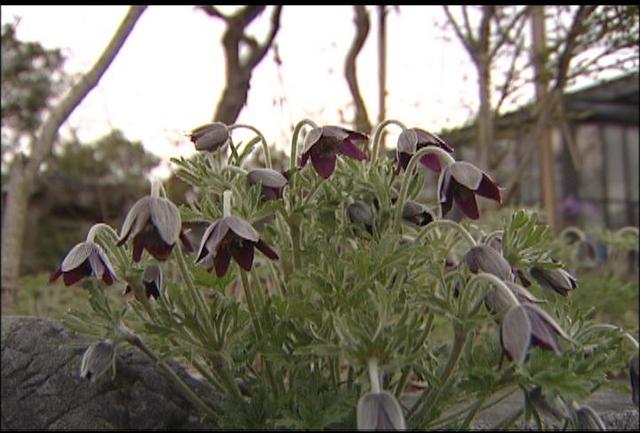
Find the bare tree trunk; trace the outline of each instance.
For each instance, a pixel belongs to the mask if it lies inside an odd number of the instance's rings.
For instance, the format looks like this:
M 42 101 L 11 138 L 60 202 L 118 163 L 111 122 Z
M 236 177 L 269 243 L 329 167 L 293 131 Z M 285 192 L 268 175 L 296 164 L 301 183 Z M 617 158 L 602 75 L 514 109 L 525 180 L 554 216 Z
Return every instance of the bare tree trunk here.
M 361 95 L 358 83 L 356 63 L 357 58 L 365 43 L 370 29 L 370 20 L 365 6 L 361 5 L 354 5 L 355 18 L 354 21 L 356 28 L 356 34 L 345 61 L 345 76 L 354 101 L 355 115 L 354 124 L 356 130 L 370 134 L 372 128 L 364 101 Z
M 547 121 L 541 125 L 541 132 L 539 136 L 539 157 L 541 201 L 546 215 L 547 223 L 554 232 L 558 227 L 555 194 L 555 187 L 554 170 L 555 164 L 551 141 L 550 122 Z M 532 11 L 531 19 L 532 39 L 532 53 L 534 60 L 536 101 L 540 106 L 547 97 L 547 91 L 548 81 L 546 72 L 546 48 L 544 6 L 535 6 Z M 550 116 L 543 116 L 545 120 Z
M 379 78 L 379 99 L 378 124 L 385 120 L 386 114 L 386 13 L 387 13 L 385 5 L 378 5 L 378 22 L 379 26 L 378 37 L 378 46 Z M 384 131 L 380 139 L 379 154 L 384 154 L 386 149 L 385 140 L 386 135 Z
M 116 31 L 112 39 L 96 63 L 69 91 L 56 107 L 52 108 L 41 128 L 40 132 L 32 142 L 31 154 L 26 161 L 17 157 L 12 165 L 2 230 L 2 309 L 13 306 L 17 295 L 17 282 L 20 270 L 20 259 L 25 228 L 25 223 L 29 200 L 40 164 L 52 150 L 59 128 L 90 91 L 94 88 L 117 54 L 147 6 L 132 6 Z
M 226 83 L 225 88 L 215 110 L 214 121 L 219 121 L 228 124 L 234 123 L 238 117 L 247 100 L 253 70 L 262 60 L 270 48 L 279 30 L 282 6 L 275 6 L 271 18 L 271 27 L 262 45 L 251 36 L 245 33 L 245 29 L 265 10 L 266 6 L 251 5 L 243 7 L 233 15 L 224 15 L 213 6 L 203 6 L 199 8 L 210 16 L 223 20 L 226 24 L 227 28 L 223 36 L 223 45 L 225 53 L 226 67 Z M 240 44 L 245 44 L 249 49 L 248 53 L 240 56 Z
M 597 5 L 581 5 L 575 14 L 563 48 L 559 54 L 554 80 L 554 84 L 544 99 L 538 101 L 535 114 L 537 119 L 531 141 L 522 156 L 517 168 L 507 184 L 506 191 L 503 197 L 503 204 L 508 203 L 513 197 L 521 178 L 541 136 L 551 123 L 552 116 L 561 106 L 562 97 L 569 73 L 569 68 L 577 46 L 579 37 L 585 32 L 587 19 L 596 11 Z
M 491 75 L 489 64 L 480 62 L 476 65 L 479 77 L 479 109 L 477 117 L 477 129 L 478 133 L 477 142 L 477 161 L 478 166 L 484 169 L 489 169 L 489 154 L 493 144 L 494 126 L 490 95 Z

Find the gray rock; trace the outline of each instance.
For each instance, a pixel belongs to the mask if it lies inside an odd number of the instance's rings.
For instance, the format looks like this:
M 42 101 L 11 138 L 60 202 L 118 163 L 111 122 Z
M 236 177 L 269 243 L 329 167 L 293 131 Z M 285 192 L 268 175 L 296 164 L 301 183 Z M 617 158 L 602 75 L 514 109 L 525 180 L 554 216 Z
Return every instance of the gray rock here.
M 1 429 L 216 429 L 215 424 L 201 422 L 194 407 L 180 395 L 175 388 L 149 360 L 144 354 L 130 346 L 118 351 L 117 375 L 113 381 L 110 373 L 101 377 L 94 383 L 79 378 L 79 367 L 84 349 L 91 341 L 84 337 L 77 337 L 55 322 L 46 319 L 31 317 L 8 316 L 2 318 L 1 337 L 2 359 L 1 408 Z M 193 385 L 198 395 L 215 402 L 219 397 L 211 388 L 193 378 L 181 367 L 173 362 L 172 368 L 186 381 Z M 85 343 L 81 348 L 69 347 L 70 343 Z

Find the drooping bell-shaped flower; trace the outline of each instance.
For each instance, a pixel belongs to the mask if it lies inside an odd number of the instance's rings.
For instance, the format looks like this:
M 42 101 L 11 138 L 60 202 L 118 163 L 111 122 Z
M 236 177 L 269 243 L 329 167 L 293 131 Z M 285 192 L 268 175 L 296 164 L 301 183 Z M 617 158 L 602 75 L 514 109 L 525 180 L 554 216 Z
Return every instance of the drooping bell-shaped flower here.
M 194 129 L 190 134 L 190 139 L 195 145 L 196 150 L 201 151 L 213 152 L 227 144 L 231 139 L 229 128 L 224 123 L 218 122 L 214 122 L 212 123 L 206 124 Z
M 83 356 L 80 369 L 80 377 L 83 379 L 88 379 L 93 383 L 106 372 L 113 364 L 116 354 L 114 346 L 109 339 L 95 342 L 88 347 Z
M 285 185 L 288 183 L 287 178 L 280 173 L 274 170 L 265 168 L 257 168 L 249 171 L 247 175 L 247 180 L 250 185 L 261 184 L 262 197 L 263 196 L 265 200 L 274 200 L 282 198 L 282 191 Z
M 225 275 L 232 257 L 243 270 L 250 271 L 253 263 L 255 247 L 270 259 L 275 260 L 279 258 L 276 252 L 261 239 L 259 234 L 249 223 L 238 217 L 232 215 L 220 219 L 211 224 L 204 233 L 196 259 L 196 263 L 203 263 L 210 272 L 215 267 L 217 277 Z
M 379 392 L 370 392 L 361 397 L 358 403 L 357 410 L 357 426 L 358 430 L 405 430 L 406 426 L 402 409 L 394 395 L 386 391 Z
M 102 279 L 107 285 L 113 284 L 114 280 L 118 279 L 107 256 L 101 247 L 92 241 L 84 241 L 74 246 L 71 250 L 65 257 L 60 266 L 50 277 L 49 282 L 53 282 L 62 276 L 65 285 L 70 286 L 85 277 L 94 277 L 98 279 Z
M 593 430 L 598 431 L 606 431 L 607 429 L 604 423 L 600 417 L 595 410 L 591 407 L 587 405 L 579 405 L 575 410 L 575 424 L 576 430 L 581 431 L 589 431 Z
M 559 294 L 566 297 L 570 291 L 577 289 L 577 279 L 574 277 L 565 270 L 560 268 L 555 268 L 551 269 L 536 267 L 532 267 L 529 271 L 531 275 L 543 288 L 554 291 Z
M 462 212 L 471 219 L 479 219 L 479 214 L 476 197 L 476 194 L 496 201 L 500 203 L 501 201 L 500 191 L 496 183 L 485 173 L 475 166 L 465 161 L 456 161 L 445 169 L 439 188 L 439 199 L 442 210 L 442 215 L 445 216 L 451 209 L 454 201 Z
M 502 290 L 494 286 L 487 293 L 484 300 L 486 308 L 493 314 L 498 314 L 511 307 L 514 303 L 513 298 Z M 505 284 L 520 303 L 532 303 L 537 304 L 546 302 L 546 301 L 538 299 L 525 288 L 513 282 L 505 281 Z
M 321 177 L 325 179 L 329 178 L 335 169 L 337 154 L 341 154 L 357 160 L 363 160 L 367 159 L 366 155 L 356 144 L 356 142 L 368 140 L 368 136 L 362 133 L 335 126 L 326 126 L 318 128 L 313 128 L 305 138 L 305 146 L 301 155 L 300 168 L 304 167 L 310 158 L 316 171 Z
M 453 153 L 453 149 L 439 137 L 424 130 L 419 128 L 411 128 L 402 131 L 398 138 L 396 154 L 398 164 L 395 173 L 399 173 L 401 169 L 406 170 L 410 160 L 417 151 L 424 147 L 431 146 L 435 146 L 449 153 Z M 439 157 L 434 154 L 428 154 L 420 158 L 420 163 L 426 167 L 436 172 L 440 172 L 442 168 Z
M 559 336 L 569 339 L 567 335 L 552 317 L 537 305 L 528 303 L 522 303 L 517 305 L 513 305 L 505 315 L 500 330 L 501 343 L 504 351 L 509 357 L 517 362 L 523 362 L 527 351 L 530 346 L 537 346 L 545 350 L 552 350 L 558 354 L 560 353 Z
M 125 243 L 129 237 L 133 237 L 133 259 L 136 263 L 140 261 L 144 248 L 157 260 L 163 261 L 168 258 L 177 240 L 181 239 L 187 251 L 193 250 L 190 242 L 182 230 L 180 214 L 176 206 L 169 200 L 161 197 L 151 196 L 146 196 L 137 201 L 132 207 L 124 220 L 117 245 L 119 246 Z
M 475 273 L 484 272 L 492 274 L 504 281 L 513 281 L 513 274 L 509 262 L 495 249 L 487 245 L 479 245 L 471 248 L 465 255 L 463 259 L 471 272 Z

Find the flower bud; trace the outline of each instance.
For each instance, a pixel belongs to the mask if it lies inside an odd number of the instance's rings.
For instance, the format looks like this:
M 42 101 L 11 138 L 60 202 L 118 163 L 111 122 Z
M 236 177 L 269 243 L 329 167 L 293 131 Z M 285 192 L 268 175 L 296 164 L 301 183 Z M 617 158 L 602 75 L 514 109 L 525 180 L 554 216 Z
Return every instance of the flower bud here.
M 583 406 L 579 406 L 575 409 L 576 425 L 575 424 L 576 430 L 599 430 L 603 431 L 607 430 L 606 427 L 600 417 L 595 411 L 594 409 L 587 405 Z
M 226 144 L 230 139 L 230 133 L 227 126 L 223 123 L 219 122 L 212 123 L 201 126 L 193 130 L 190 135 L 190 139 L 195 145 L 196 150 L 203 151 L 213 152 Z
M 402 216 L 403 220 L 407 222 L 421 227 L 425 226 L 434 220 L 433 214 L 424 206 L 414 201 L 406 201 L 403 207 Z
M 531 325 L 526 312 L 521 305 L 513 305 L 504 316 L 500 331 L 501 344 L 504 352 L 511 359 L 520 364 L 524 362 L 530 344 L 531 336 Z
M 98 341 L 93 343 L 88 347 L 83 356 L 80 369 L 80 377 L 83 379 L 89 379 L 92 383 L 94 382 L 107 371 L 114 361 L 115 355 L 115 349 L 111 341 L 107 339 L 108 340 Z
M 282 198 L 282 190 L 287 183 L 288 183 L 287 178 L 275 170 L 263 168 L 259 168 L 248 171 L 247 178 L 250 185 L 261 184 L 262 188 L 262 195 L 265 200 L 273 200 Z
M 543 288 L 554 291 L 563 296 L 567 296 L 568 292 L 577 288 L 576 280 L 573 276 L 563 269 L 558 268 L 550 269 L 536 267 L 532 267 L 529 271 L 531 275 Z
M 394 395 L 386 391 L 377 393 L 368 393 L 361 397 L 358 403 L 357 410 L 357 426 L 358 430 L 406 430 L 405 422 L 401 407 Z
M 357 225 L 362 224 L 370 234 L 373 232 L 373 213 L 369 205 L 361 201 L 357 201 L 350 204 L 347 208 L 347 215 L 349 220 L 352 224 Z
M 153 264 L 146 267 L 142 278 L 143 284 L 146 290 L 146 294 L 147 298 L 152 296 L 157 300 L 162 292 L 163 284 L 163 277 L 161 269 L 158 265 Z
M 504 281 L 513 281 L 513 276 L 510 265 L 502 255 L 492 247 L 485 245 L 480 245 L 470 249 L 463 258 L 468 267 L 474 273 L 484 272 L 492 274 Z

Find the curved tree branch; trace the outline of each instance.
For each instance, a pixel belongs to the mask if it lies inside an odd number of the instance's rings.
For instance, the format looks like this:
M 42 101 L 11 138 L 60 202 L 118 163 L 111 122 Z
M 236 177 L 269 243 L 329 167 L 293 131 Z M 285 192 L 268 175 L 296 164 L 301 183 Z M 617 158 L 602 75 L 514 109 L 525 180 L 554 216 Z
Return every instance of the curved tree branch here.
M 247 100 L 253 70 L 262 60 L 272 45 L 279 30 L 282 6 L 275 6 L 271 18 L 271 23 L 269 32 L 262 44 L 245 32 L 247 27 L 265 10 L 266 6 L 249 5 L 241 8 L 232 15 L 225 16 L 212 6 L 204 6 L 199 8 L 210 16 L 222 19 L 226 24 L 226 29 L 222 39 L 226 64 L 226 84 L 215 111 L 214 120 L 229 124 L 234 123 L 238 117 Z M 249 53 L 244 58 L 240 57 L 240 43 L 246 44 Z
M 355 16 L 354 21 L 356 28 L 356 34 L 347 55 L 345 63 L 345 77 L 354 101 L 355 111 L 355 116 L 354 123 L 357 130 L 368 133 L 370 132 L 372 128 L 364 101 L 361 95 L 358 83 L 356 68 L 356 64 L 357 58 L 365 43 L 370 29 L 370 21 L 365 6 L 361 5 L 354 5 Z
M 28 204 L 38 170 L 45 157 L 51 153 L 60 127 L 74 110 L 97 84 L 120 50 L 147 6 L 132 6 L 107 46 L 93 67 L 73 86 L 56 107 L 52 108 L 38 133 L 32 141 L 31 155 L 27 158 L 16 157 L 11 170 L 2 226 L 2 306 L 14 304 L 20 268 L 20 263 L 25 227 L 25 218 L 28 208 Z

